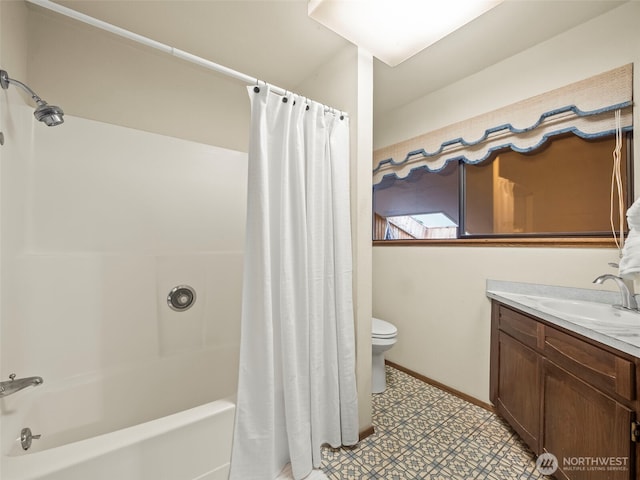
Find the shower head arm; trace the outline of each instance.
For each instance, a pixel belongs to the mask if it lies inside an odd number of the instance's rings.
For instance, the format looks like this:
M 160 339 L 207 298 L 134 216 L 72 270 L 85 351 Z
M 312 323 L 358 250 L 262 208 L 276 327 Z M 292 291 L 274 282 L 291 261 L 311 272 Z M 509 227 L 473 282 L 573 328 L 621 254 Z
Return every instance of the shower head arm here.
M 8 89 L 9 85 L 12 84 L 20 87 L 24 90 L 31 95 L 32 99 L 39 105 L 46 104 L 33 90 L 23 83 L 17 80 L 10 78 L 5 70 L 0 70 L 0 87 L 5 90 Z
M 15 79 L 11 79 L 5 70 L 0 69 L 0 88 L 7 90 L 10 84 L 16 85 L 28 93 L 36 103 L 38 105 L 34 112 L 34 117 L 48 126 L 55 126 L 64 123 L 63 114 L 64 116 L 64 111 L 59 107 L 54 105 L 50 105 L 36 94 L 33 90 L 23 83 Z

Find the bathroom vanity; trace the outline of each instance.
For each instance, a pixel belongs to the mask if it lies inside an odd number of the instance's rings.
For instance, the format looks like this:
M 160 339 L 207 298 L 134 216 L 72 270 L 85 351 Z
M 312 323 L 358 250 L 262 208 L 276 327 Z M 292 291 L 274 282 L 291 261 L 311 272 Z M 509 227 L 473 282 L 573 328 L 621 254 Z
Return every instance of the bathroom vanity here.
M 498 413 L 510 424 L 537 456 L 547 451 L 557 457 L 558 469 L 554 474 L 557 479 L 632 480 L 640 477 L 640 348 L 640 314 L 616 311 L 611 305 L 618 299 L 608 293 L 546 287 L 526 294 L 526 283 L 516 286 L 517 293 L 498 290 L 490 283 L 486 292 L 492 300 L 490 398 Z M 578 296 L 595 295 L 587 300 Z

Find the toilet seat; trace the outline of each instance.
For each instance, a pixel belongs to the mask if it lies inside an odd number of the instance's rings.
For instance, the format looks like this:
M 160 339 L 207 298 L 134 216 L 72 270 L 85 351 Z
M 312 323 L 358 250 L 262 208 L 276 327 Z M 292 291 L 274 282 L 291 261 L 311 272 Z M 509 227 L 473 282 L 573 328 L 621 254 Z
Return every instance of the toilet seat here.
M 397 335 L 397 328 L 392 324 L 381 319 L 376 318 L 372 316 L 372 338 L 381 339 L 394 339 Z

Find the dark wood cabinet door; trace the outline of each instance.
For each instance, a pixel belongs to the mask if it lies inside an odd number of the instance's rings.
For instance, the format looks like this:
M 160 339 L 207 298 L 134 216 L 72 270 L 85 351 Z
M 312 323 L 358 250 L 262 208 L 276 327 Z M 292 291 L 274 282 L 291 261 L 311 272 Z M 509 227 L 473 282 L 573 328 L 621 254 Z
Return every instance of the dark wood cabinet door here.
M 498 411 L 510 424 L 536 454 L 540 453 L 540 428 L 542 361 L 541 356 L 533 350 L 503 332 L 499 332 L 498 343 L 498 357 L 499 367 L 496 406 Z
M 630 440 L 630 425 L 635 416 L 632 411 L 584 382 L 548 360 L 543 360 L 544 382 L 543 388 L 544 396 L 543 446 L 546 451 L 555 455 L 558 459 L 559 469 L 555 475 L 558 479 L 585 480 L 630 480 L 635 479 L 632 462 L 632 444 Z

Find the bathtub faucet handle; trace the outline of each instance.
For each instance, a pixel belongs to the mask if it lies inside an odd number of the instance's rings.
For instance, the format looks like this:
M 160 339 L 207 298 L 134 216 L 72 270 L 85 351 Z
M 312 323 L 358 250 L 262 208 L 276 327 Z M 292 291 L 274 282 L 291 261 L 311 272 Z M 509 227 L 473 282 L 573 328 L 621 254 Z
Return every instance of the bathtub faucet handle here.
M 21 430 L 21 434 L 20 438 L 22 447 L 24 450 L 28 450 L 31 446 L 32 440 L 41 438 L 41 434 L 33 435 L 30 428 L 26 427 Z

